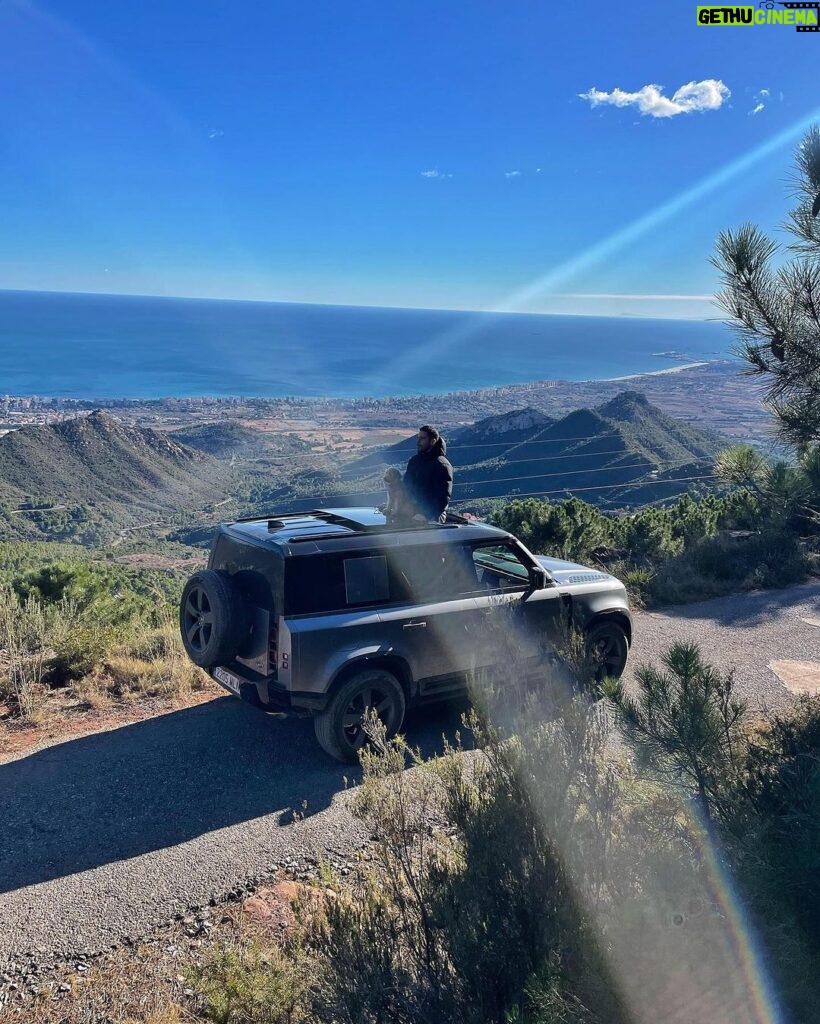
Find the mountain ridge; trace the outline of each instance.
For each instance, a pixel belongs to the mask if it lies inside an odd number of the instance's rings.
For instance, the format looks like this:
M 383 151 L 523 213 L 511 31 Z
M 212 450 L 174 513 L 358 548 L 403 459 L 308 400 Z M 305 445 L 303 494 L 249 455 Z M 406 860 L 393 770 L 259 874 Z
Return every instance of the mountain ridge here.
M 149 428 L 127 426 L 99 409 L 90 414 L 47 426 L 27 426 L 0 436 L 0 506 L 4 507 L 6 523 L 14 526 L 14 533 L 37 534 L 40 516 L 15 514 L 21 510 L 53 505 L 74 505 L 84 508 L 88 518 L 128 525 L 160 512 L 173 515 L 223 498 L 230 478 L 228 467 L 207 455 L 174 440 L 171 435 Z

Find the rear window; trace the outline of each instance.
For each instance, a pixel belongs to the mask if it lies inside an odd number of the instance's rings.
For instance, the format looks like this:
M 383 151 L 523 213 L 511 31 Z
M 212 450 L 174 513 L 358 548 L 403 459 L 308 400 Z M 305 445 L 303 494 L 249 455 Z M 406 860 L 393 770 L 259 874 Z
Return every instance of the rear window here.
M 209 568 L 228 573 L 239 588 L 244 600 L 275 614 L 282 583 L 282 560 L 256 545 L 246 544 L 224 535 L 217 535 L 209 562 Z

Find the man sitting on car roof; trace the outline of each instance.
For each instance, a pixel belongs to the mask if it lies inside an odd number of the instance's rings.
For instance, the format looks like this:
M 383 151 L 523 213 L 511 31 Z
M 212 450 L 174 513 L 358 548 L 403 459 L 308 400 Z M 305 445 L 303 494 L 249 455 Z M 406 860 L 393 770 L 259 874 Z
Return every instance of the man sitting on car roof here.
M 446 443 L 434 427 L 426 425 L 419 428 L 417 443 L 417 454 L 409 460 L 404 477 L 404 484 L 419 513 L 413 518 L 419 522 L 444 523 L 446 512 L 452 495 L 453 467 L 445 456 Z

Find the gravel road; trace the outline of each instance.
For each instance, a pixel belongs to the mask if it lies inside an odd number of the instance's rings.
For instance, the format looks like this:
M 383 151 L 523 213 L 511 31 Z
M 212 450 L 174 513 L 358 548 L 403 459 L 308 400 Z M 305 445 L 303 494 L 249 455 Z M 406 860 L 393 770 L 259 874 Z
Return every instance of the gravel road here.
M 122 940 L 142 936 L 174 914 L 223 896 L 248 878 L 265 873 L 271 865 L 323 851 L 342 859 L 366 840 L 349 812 L 344 776 L 355 777 L 356 771 L 331 761 L 315 745 L 311 722 L 271 719 L 227 696 L 197 707 L 46 747 L 0 765 L 0 963 L 30 954 L 38 960 L 96 952 Z M 817 680 L 820 667 L 820 582 L 783 590 L 731 597 L 637 616 L 630 671 L 676 640 L 698 640 L 713 663 L 735 668 L 739 690 L 756 705 L 779 706 L 791 698 L 780 678 Z M 442 733 L 457 725 L 459 709 L 449 708 L 409 721 L 409 740 L 431 751 Z

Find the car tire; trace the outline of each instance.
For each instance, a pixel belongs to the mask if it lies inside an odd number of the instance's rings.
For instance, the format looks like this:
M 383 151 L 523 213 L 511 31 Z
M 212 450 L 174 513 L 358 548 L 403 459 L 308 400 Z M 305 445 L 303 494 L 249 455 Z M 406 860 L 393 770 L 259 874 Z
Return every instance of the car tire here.
M 194 664 L 206 669 L 232 662 L 248 635 L 249 621 L 242 597 L 231 577 L 225 573 L 207 569 L 195 573 L 188 581 L 183 591 L 179 613 L 181 638 L 186 652 Z
M 606 678 L 619 679 L 625 670 L 629 652 L 629 641 L 623 628 L 617 622 L 605 621 L 592 627 L 587 634 L 586 641 L 587 662 L 594 669 L 593 675 L 596 682 L 603 682 Z
M 326 709 L 314 718 L 314 726 L 316 739 L 325 752 L 336 759 L 348 763 L 357 761 L 359 752 L 367 741 L 367 735 L 361 723 L 368 708 L 375 707 L 385 726 L 388 738 L 396 735 L 403 722 L 406 705 L 403 689 L 395 676 L 385 670 L 373 668 L 360 671 L 345 681 L 332 697 Z

